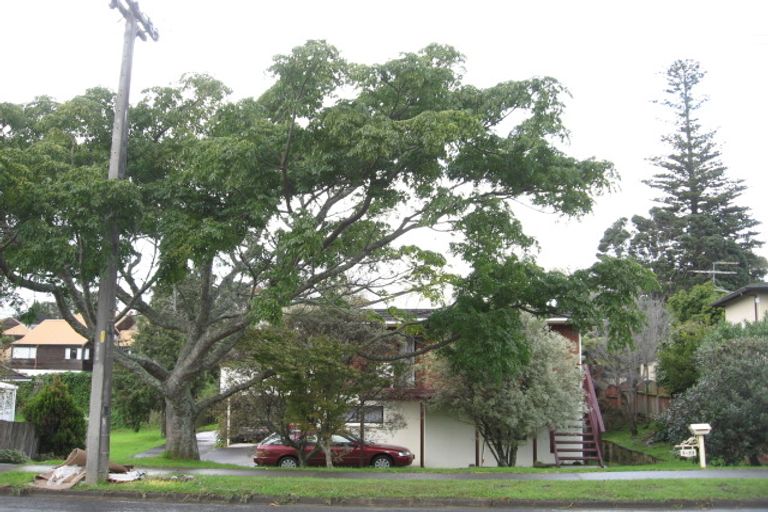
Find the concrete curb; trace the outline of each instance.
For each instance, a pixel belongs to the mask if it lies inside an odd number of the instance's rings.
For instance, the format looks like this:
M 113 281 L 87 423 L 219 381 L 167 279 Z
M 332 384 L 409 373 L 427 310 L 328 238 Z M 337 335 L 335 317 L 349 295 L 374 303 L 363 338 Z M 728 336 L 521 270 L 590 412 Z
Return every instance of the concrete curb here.
M 352 506 L 363 507 L 453 507 L 486 508 L 512 507 L 519 508 L 540 508 L 544 507 L 568 509 L 587 507 L 598 510 L 635 509 L 671 510 L 677 508 L 711 508 L 715 507 L 768 508 L 768 499 L 752 500 L 673 500 L 658 502 L 632 501 L 615 502 L 598 500 L 592 501 L 474 499 L 437 498 L 429 499 L 413 498 L 409 499 L 393 498 L 354 498 L 350 499 L 338 498 L 320 498 L 289 496 L 238 495 L 226 496 L 211 494 L 199 494 L 142 492 L 136 491 L 68 490 L 58 491 L 27 487 L 21 488 L 5 486 L 0 488 L 0 495 L 21 497 L 28 496 L 61 496 L 86 498 L 95 500 L 113 498 L 173 503 L 193 503 L 282 505 L 291 504 L 336 507 Z

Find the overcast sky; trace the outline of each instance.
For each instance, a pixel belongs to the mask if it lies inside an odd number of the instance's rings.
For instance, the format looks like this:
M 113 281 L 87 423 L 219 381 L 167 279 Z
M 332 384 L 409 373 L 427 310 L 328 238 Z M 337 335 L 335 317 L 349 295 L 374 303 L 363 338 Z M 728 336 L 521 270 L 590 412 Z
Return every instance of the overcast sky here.
M 594 214 L 579 220 L 567 220 L 519 206 L 526 227 L 541 243 L 539 262 L 546 267 L 573 270 L 590 265 L 603 232 L 617 217 L 648 213 L 654 193 L 640 182 L 655 171 L 646 159 L 667 151 L 659 137 L 672 128 L 663 121 L 665 110 L 651 102 L 662 97 L 665 70 L 676 58 L 696 58 L 708 73 L 699 91 L 711 99 L 700 115 L 705 127 L 719 130 L 718 138 L 730 177 L 744 179 L 748 189 L 741 199 L 759 222 L 768 223 L 765 164 L 768 76 L 768 1 L 531 1 L 302 1 L 262 2 L 251 1 L 143 0 L 140 8 L 152 19 L 160 33 L 159 42 L 137 42 L 134 64 L 132 101 L 144 87 L 173 84 L 184 72 L 205 72 L 234 88 L 234 97 L 258 96 L 272 81 L 266 71 L 274 54 L 285 53 L 308 39 L 327 39 L 351 62 L 373 63 L 396 57 L 400 52 L 415 51 L 432 42 L 451 44 L 466 55 L 466 81 L 482 87 L 505 80 L 547 75 L 555 77 L 567 86 L 573 96 L 567 101 L 566 124 L 571 132 L 569 152 L 574 156 L 611 160 L 621 175 L 620 190 L 598 199 Z M 0 36 L 2 43 L 0 101 L 24 103 L 43 93 L 63 101 L 93 86 L 117 87 L 124 20 L 105 0 L 0 0 Z M 761 225 L 762 240 L 768 240 L 768 226 Z

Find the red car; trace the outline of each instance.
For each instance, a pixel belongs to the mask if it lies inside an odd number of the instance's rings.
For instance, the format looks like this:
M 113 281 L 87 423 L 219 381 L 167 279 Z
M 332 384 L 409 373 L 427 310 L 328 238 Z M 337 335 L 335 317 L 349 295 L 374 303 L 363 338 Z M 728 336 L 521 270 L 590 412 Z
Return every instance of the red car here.
M 334 434 L 332 438 L 332 458 L 334 465 L 359 466 L 371 466 L 379 468 L 386 468 L 394 466 L 407 466 L 413 462 L 414 455 L 411 451 L 404 447 L 366 442 L 361 442 L 359 438 L 348 434 Z M 286 468 L 296 468 L 299 464 L 296 449 L 287 445 L 280 434 L 272 434 L 257 445 L 253 460 L 258 465 L 274 465 Z M 317 450 L 308 461 L 308 465 L 325 465 L 325 456 L 323 450 Z M 310 442 L 304 447 L 307 453 L 315 449 L 315 442 Z

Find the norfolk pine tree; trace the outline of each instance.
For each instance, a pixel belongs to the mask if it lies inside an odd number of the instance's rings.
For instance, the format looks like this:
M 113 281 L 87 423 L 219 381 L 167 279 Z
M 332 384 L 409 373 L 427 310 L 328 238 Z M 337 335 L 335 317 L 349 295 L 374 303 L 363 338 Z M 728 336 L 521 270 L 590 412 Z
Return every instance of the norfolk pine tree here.
M 661 193 L 647 217 L 635 215 L 629 228 L 627 218 L 621 218 L 607 230 L 599 246 L 599 252 L 631 255 L 654 270 L 666 295 L 704 282 L 708 276 L 692 271 L 713 269 L 713 263 L 722 261 L 735 262 L 739 266 L 728 266 L 725 270 L 736 271 L 736 275 L 717 276 L 718 282 L 731 291 L 763 276 L 766 271 L 766 261 L 752 251 L 763 243 L 755 239 L 757 221 L 751 217 L 748 208 L 735 204 L 745 187 L 742 181 L 728 178 L 715 138 L 716 132 L 705 130 L 699 122 L 698 113 L 705 100 L 696 94 L 696 90 L 705 74 L 696 61 L 678 59 L 667 70 L 666 98 L 660 102 L 674 114 L 674 132 L 661 138 L 671 149 L 669 155 L 653 158 L 652 162 L 660 169 L 646 184 Z

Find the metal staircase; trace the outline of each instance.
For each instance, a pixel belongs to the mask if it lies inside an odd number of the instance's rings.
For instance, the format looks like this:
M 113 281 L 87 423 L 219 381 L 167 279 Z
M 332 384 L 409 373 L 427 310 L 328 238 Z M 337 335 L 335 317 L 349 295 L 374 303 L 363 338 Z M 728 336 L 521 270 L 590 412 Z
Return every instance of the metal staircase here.
M 595 461 L 600 467 L 604 467 L 601 440 L 601 435 L 605 430 L 589 368 L 583 365 L 584 377 L 583 386 L 585 395 L 586 411 L 582 420 L 559 430 L 552 430 L 549 435 L 556 465 L 559 467 L 564 463 L 572 464 L 577 463 L 588 464 Z

